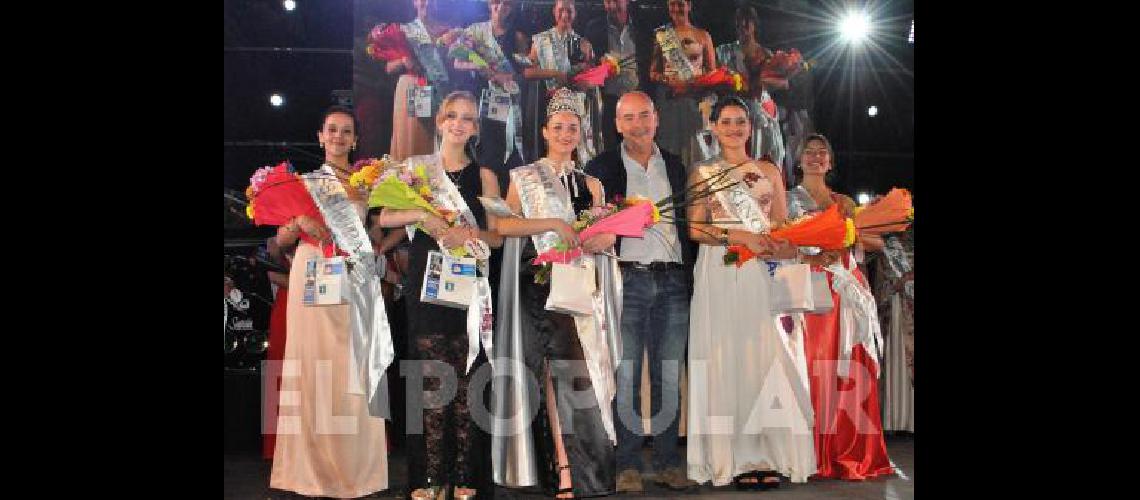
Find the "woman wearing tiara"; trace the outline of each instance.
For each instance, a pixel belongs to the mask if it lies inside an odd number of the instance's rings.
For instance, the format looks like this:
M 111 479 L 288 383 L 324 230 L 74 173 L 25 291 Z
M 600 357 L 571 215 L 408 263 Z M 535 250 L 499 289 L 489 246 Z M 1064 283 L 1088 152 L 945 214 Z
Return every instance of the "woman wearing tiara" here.
M 616 261 L 600 252 L 613 246 L 616 236 L 602 233 L 580 242 L 571 225 L 578 212 L 604 203 L 600 181 L 582 172 L 572 156 L 581 141 L 582 106 L 573 92 L 562 87 L 555 92 L 548 105 L 542 134 L 549 151 L 537 162 L 513 169 L 505 206 L 515 215 L 498 218 L 497 228 L 506 238 L 495 337 L 495 372 L 507 382 L 495 384 L 494 413 L 499 419 L 515 417 L 508 421 L 496 421 L 492 448 L 496 482 L 505 486 L 529 486 L 541 483 L 560 498 L 606 495 L 615 492 L 615 433 L 611 407 L 615 391 L 614 360 L 620 359 L 617 307 Z M 570 263 L 593 271 L 599 293 L 593 297 L 594 312 L 569 314 L 547 310 L 548 299 L 560 276 L 556 273 L 548 280 L 541 278 L 541 267 L 530 264 L 537 255 L 560 246 L 585 252 Z M 538 413 L 533 421 L 524 420 Z

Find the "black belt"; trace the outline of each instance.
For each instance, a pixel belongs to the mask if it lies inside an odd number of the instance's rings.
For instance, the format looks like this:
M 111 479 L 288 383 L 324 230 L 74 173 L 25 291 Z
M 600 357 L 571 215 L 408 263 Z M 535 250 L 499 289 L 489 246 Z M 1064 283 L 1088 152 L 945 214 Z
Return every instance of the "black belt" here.
M 647 264 L 636 262 L 619 262 L 619 267 L 626 269 L 634 269 L 646 271 L 658 271 L 679 270 L 683 270 L 684 268 L 683 264 L 674 262 L 662 262 L 658 261 Z

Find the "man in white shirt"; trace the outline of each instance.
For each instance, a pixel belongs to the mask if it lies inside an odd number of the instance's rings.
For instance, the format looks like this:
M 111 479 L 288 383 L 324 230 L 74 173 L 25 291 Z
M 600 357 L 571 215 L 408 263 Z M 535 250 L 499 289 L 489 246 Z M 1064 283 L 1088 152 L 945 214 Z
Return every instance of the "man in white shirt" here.
M 642 463 L 640 449 L 643 439 L 640 396 L 637 382 L 641 380 L 643 353 L 649 351 L 652 416 L 650 426 L 654 439 L 653 469 L 658 483 L 677 490 L 697 485 L 685 476 L 685 455 L 677 448 L 680 407 L 680 370 L 686 353 L 695 246 L 688 237 L 688 229 L 683 211 L 676 214 L 663 213 L 663 221 L 646 230 L 644 238 L 619 238 L 617 244 L 624 290 L 621 328 L 623 355 L 617 375 L 618 388 L 615 403 L 618 439 L 617 462 L 618 471 L 617 488 L 619 492 L 638 492 L 643 490 L 641 475 L 648 468 Z M 634 91 L 623 94 L 616 104 L 616 126 L 623 139 L 617 149 L 601 153 L 587 164 L 586 172 L 602 181 L 608 201 L 616 195 L 645 197 L 656 202 L 670 196 L 681 196 L 685 188 L 685 167 L 678 156 L 661 149 L 653 142 L 659 120 L 652 101 L 644 92 Z

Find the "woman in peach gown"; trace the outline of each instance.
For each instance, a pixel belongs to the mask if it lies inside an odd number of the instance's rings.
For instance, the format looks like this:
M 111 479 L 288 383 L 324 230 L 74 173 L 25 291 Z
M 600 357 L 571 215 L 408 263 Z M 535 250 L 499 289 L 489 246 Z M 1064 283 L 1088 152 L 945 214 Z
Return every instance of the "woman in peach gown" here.
M 270 482 L 270 488 L 292 491 L 303 495 L 339 498 L 356 498 L 388 488 L 388 468 L 384 419 L 370 415 L 365 395 L 354 394 L 350 379 L 350 305 L 305 306 L 302 302 L 305 285 L 305 267 L 307 262 L 322 255 L 322 249 L 307 242 L 299 241 L 289 275 L 286 346 L 283 360 L 277 438 Z M 337 176 L 346 187 L 350 199 L 363 221 L 367 202 L 361 193 L 348 187 L 349 152 L 356 146 L 356 122 L 350 110 L 334 106 L 325 115 L 318 137 L 326 156 L 321 170 Z M 330 230 L 320 222 L 306 216 L 300 216 L 278 230 L 278 243 L 285 247 L 297 243 L 301 231 L 331 246 Z

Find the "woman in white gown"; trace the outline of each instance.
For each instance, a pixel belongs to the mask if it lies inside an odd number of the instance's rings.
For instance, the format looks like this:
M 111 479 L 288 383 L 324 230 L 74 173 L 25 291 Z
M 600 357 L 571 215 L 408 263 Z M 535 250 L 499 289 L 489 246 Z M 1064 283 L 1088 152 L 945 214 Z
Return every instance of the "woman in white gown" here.
M 687 457 L 689 479 L 720 486 L 735 482 L 740 489 L 765 489 L 778 486 L 781 474 L 796 482 L 805 482 L 816 467 L 812 430 L 813 416 L 802 340 L 802 319 L 785 316 L 781 322 L 769 306 L 770 273 L 766 259 L 786 259 L 795 257 L 796 247 L 763 234 L 771 227 L 783 223 L 786 214 L 785 195 L 779 169 L 768 161 L 750 159 L 744 147 L 751 130 L 747 105 L 737 97 L 720 100 L 712 111 L 713 132 L 720 144 L 720 156 L 695 165 L 689 182 L 695 184 L 731 167 L 727 177 L 712 184 L 716 187 L 740 180 L 736 186 L 690 205 L 691 237 L 701 244 L 695 270 L 695 285 L 691 309 L 689 352 L 689 431 Z M 759 256 L 738 267 L 724 263 L 727 245 L 744 245 Z

